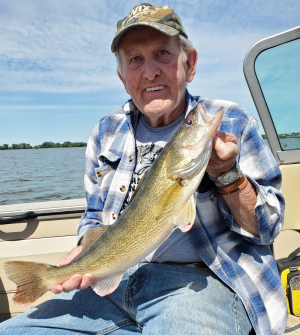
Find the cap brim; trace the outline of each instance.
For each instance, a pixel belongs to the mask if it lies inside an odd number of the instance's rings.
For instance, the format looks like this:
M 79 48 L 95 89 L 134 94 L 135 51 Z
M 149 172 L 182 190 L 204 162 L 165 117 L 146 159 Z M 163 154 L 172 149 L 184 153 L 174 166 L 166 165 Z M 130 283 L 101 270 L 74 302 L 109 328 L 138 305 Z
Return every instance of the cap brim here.
M 175 36 L 179 34 L 180 32 L 176 29 L 172 27 L 162 24 L 155 22 L 136 22 L 127 27 L 123 30 L 116 36 L 112 42 L 111 46 L 111 50 L 114 54 L 116 52 L 120 41 L 124 34 L 129 30 L 135 27 L 140 26 L 149 26 L 169 36 Z

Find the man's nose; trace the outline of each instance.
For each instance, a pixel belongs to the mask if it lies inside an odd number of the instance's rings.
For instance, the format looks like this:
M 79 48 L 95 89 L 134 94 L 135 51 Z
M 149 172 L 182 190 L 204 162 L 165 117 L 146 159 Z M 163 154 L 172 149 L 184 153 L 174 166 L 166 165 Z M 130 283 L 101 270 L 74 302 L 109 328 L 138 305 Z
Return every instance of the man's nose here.
M 156 77 L 160 75 L 160 70 L 158 66 L 155 61 L 155 60 L 152 59 L 148 60 L 146 58 L 144 65 L 144 72 L 143 74 L 144 78 L 150 81 L 154 80 L 155 78 Z

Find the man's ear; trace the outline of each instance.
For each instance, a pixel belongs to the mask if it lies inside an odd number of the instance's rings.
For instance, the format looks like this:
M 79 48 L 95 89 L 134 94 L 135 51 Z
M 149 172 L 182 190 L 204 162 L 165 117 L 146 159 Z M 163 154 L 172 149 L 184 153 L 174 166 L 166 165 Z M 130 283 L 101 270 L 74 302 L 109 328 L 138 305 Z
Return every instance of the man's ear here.
M 189 84 L 192 81 L 195 75 L 196 71 L 197 59 L 198 57 L 196 49 L 193 48 L 187 51 L 187 62 L 186 60 L 187 68 L 186 80 Z
M 117 72 L 117 73 L 125 88 L 127 93 L 129 94 L 127 90 L 126 82 L 125 77 L 124 79 L 119 71 L 118 69 Z

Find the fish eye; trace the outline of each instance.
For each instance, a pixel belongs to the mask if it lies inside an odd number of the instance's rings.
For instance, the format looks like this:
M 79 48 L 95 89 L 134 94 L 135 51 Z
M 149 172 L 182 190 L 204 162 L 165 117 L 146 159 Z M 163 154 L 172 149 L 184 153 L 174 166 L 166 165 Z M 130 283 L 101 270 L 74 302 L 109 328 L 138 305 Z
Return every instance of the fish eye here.
M 193 123 L 193 119 L 191 118 L 189 118 L 185 120 L 185 125 L 187 126 L 191 126 Z

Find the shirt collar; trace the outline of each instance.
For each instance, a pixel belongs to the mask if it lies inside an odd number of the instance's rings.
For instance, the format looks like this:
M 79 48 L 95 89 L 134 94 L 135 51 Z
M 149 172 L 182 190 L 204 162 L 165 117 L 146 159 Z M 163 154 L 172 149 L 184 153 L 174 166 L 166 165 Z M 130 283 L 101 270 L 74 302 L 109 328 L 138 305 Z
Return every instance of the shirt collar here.
M 189 113 L 202 99 L 198 99 L 194 97 L 189 93 L 187 89 L 186 90 L 186 103 L 185 118 Z

